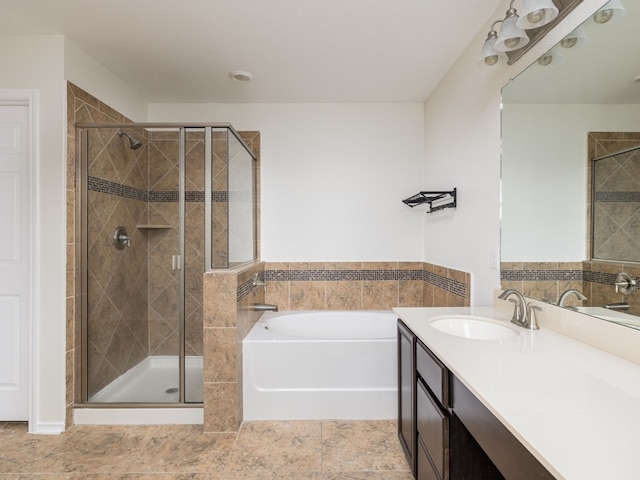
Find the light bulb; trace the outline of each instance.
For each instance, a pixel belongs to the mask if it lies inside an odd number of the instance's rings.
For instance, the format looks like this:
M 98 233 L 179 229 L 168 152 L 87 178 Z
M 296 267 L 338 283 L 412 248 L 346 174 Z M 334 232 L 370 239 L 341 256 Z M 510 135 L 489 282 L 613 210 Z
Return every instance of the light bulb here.
M 538 9 L 527 14 L 527 19 L 530 23 L 535 24 L 537 24 L 541 22 L 545 17 L 545 10 L 543 9 Z
M 595 23 L 602 24 L 607 23 L 613 16 L 613 10 L 611 9 L 605 9 L 603 10 L 599 10 L 599 11 L 595 13 L 593 18 Z
M 571 37 L 573 38 L 566 38 L 561 40 L 560 43 L 563 48 L 570 48 L 574 47 L 577 43 L 578 39 L 575 37 Z
M 496 64 L 497 63 L 499 58 L 498 55 L 492 55 L 484 58 L 484 62 L 487 66 L 491 66 Z
M 541 56 L 538 60 L 538 63 L 542 66 L 547 66 L 551 64 L 553 60 L 553 56 L 550 54 L 549 54 Z

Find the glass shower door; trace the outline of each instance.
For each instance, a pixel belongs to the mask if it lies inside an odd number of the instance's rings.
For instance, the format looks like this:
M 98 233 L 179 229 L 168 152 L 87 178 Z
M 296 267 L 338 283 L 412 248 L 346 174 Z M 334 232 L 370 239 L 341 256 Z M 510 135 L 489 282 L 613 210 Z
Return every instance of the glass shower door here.
M 171 403 L 179 401 L 178 357 L 180 352 L 179 298 L 180 274 L 178 259 L 180 251 L 179 178 L 180 141 L 178 131 L 157 133 L 140 128 L 99 127 L 85 129 L 80 136 L 83 167 L 84 196 L 82 200 L 83 248 L 83 290 L 86 300 L 83 307 L 84 380 L 83 385 L 83 399 L 90 403 Z

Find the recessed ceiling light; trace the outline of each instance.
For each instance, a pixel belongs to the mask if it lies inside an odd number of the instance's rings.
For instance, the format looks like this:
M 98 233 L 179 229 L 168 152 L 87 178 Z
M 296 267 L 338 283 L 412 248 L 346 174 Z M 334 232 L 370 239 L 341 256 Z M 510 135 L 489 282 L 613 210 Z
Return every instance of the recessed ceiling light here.
M 234 81 L 243 83 L 244 82 L 248 82 L 252 79 L 253 75 L 249 72 L 241 70 L 234 70 L 229 73 L 229 77 Z

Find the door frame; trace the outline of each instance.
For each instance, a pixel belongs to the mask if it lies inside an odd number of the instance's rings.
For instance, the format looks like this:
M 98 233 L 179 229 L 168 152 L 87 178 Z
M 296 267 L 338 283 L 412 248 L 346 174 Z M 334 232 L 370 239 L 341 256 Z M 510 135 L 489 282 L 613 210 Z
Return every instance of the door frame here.
M 38 286 L 40 278 L 40 261 L 37 240 L 40 232 L 39 217 L 39 170 L 40 164 L 39 139 L 39 91 L 35 89 L 0 89 L 0 106 L 27 106 L 29 135 L 28 141 L 29 151 L 29 236 L 29 244 L 28 248 L 30 257 L 29 288 L 29 307 L 26 318 L 27 324 L 28 345 L 26 359 L 28 363 L 28 395 L 29 399 L 28 414 L 28 428 L 30 433 L 52 433 L 50 432 L 39 432 L 37 418 L 38 406 L 37 385 L 36 381 L 39 377 L 39 352 L 36 347 L 40 344 L 39 322 L 35 320 L 40 318 L 40 307 Z

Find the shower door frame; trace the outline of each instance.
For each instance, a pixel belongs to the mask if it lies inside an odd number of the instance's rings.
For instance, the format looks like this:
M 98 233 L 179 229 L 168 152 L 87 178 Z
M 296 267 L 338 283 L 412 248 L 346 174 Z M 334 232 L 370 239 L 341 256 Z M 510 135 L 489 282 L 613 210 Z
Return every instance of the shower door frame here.
M 76 231 L 80 236 L 80 252 L 78 265 L 80 276 L 81 309 L 80 333 L 81 339 L 79 403 L 74 401 L 75 408 L 192 408 L 204 402 L 185 402 L 185 241 L 186 139 L 186 134 L 189 129 L 202 129 L 205 137 L 205 227 L 204 231 L 205 259 L 204 273 L 212 271 L 212 205 L 212 181 L 211 177 L 213 157 L 212 134 L 215 129 L 225 129 L 237 139 L 256 163 L 257 157 L 230 123 L 157 123 L 141 122 L 87 123 L 76 123 L 76 190 L 77 194 L 76 209 Z M 89 402 L 88 387 L 88 275 L 88 244 L 87 240 L 88 210 L 88 143 L 87 138 L 89 130 L 102 128 L 112 129 L 125 128 L 174 129 L 179 131 L 179 268 L 179 349 L 178 353 L 179 387 L 179 401 L 170 403 L 162 402 L 125 402 L 93 403 Z M 251 181 L 252 191 L 254 235 L 256 235 L 257 222 L 256 201 L 257 191 L 255 166 L 253 167 Z M 253 255 L 253 261 L 257 260 L 257 246 L 254 240 Z M 73 390 L 78 391 L 77 384 Z

